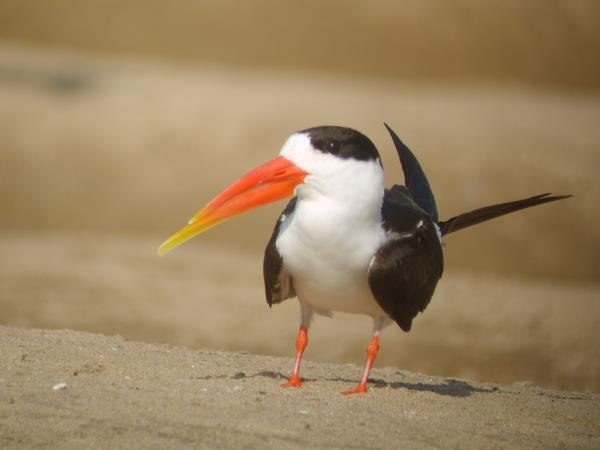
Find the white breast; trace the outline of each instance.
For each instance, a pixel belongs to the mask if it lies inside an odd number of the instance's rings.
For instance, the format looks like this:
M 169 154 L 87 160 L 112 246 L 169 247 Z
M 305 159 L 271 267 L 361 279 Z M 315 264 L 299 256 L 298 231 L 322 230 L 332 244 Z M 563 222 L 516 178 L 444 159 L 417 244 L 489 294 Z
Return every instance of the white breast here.
M 386 237 L 381 224 L 381 208 L 383 197 L 383 170 L 378 161 L 341 160 L 330 155 L 324 155 L 330 158 L 323 163 L 339 165 L 335 171 L 323 169 L 327 176 L 309 175 L 296 191 L 298 198 L 295 211 L 284 220 L 276 244 L 286 269 L 291 274 L 299 300 L 306 305 L 319 310 L 335 311 L 380 316 L 382 311 L 372 296 L 368 285 L 367 274 L 369 262 Z

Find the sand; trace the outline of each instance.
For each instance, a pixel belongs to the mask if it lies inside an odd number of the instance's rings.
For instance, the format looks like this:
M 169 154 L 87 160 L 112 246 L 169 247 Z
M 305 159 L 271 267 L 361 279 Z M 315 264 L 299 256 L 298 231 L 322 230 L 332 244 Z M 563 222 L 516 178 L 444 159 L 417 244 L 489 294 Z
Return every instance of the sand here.
M 347 398 L 338 392 L 355 384 L 361 369 L 351 365 L 338 365 L 307 362 L 304 367 L 305 387 L 301 389 L 283 389 L 279 386 L 292 363 L 291 359 L 185 348 L 128 341 L 124 338 L 70 331 L 29 330 L 2 326 L 0 330 L 0 350 L 2 357 L 0 368 L 0 447 L 5 448 L 436 448 L 598 448 L 600 444 L 600 395 L 548 390 L 526 385 L 501 385 L 422 375 L 391 368 L 375 369 L 372 374 L 371 388 L 367 394 Z

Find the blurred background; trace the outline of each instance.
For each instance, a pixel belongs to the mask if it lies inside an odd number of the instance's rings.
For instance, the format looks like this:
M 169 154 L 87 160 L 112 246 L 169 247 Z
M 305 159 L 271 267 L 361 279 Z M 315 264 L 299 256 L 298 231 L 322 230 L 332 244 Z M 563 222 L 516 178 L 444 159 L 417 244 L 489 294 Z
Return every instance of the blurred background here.
M 370 136 L 381 152 L 388 185 L 404 181 L 399 163 L 382 123 L 388 122 L 419 157 L 435 192 L 442 219 L 481 206 L 547 192 L 575 194 L 575 198 L 521 212 L 446 237 L 446 272 L 427 311 L 416 319 L 408 335 L 392 325 L 384 332 L 378 364 L 426 373 L 508 383 L 527 380 L 546 387 L 600 391 L 600 180 L 600 3 L 593 0 L 454 0 L 374 0 L 282 2 L 274 1 L 149 1 L 75 0 L 26 2 L 2 0 L 0 10 L 0 324 L 33 327 L 67 328 L 122 335 L 137 340 L 265 354 L 293 356 L 298 317 L 297 301 L 291 300 L 269 310 L 263 296 L 262 253 L 283 203 L 256 210 L 208 232 L 165 257 L 155 257 L 155 248 L 222 188 L 249 169 L 273 157 L 289 134 L 299 129 L 328 124 L 351 126 Z M 335 319 L 316 318 L 307 359 L 362 364 L 371 329 L 370 318 L 336 314 Z

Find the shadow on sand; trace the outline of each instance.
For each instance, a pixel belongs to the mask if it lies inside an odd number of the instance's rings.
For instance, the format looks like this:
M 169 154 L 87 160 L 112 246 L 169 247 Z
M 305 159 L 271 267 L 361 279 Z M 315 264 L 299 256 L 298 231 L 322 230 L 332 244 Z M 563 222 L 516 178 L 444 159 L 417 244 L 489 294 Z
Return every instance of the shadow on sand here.
M 450 378 L 443 383 L 425 383 L 415 382 L 417 383 L 395 381 L 391 382 L 380 379 L 374 379 L 370 378 L 369 383 L 371 387 L 378 388 L 405 389 L 412 391 L 429 392 L 445 396 L 456 397 L 467 397 L 477 393 L 491 393 L 499 391 L 497 387 L 477 387 L 463 381 Z M 214 379 L 218 378 L 227 379 L 238 379 L 260 377 L 264 377 L 279 380 L 286 380 L 287 376 L 279 372 L 269 371 L 262 371 L 255 374 L 248 375 L 243 372 L 239 372 L 232 375 L 210 375 L 198 377 L 194 377 L 194 379 Z M 356 383 L 356 380 L 338 377 L 336 378 L 328 378 L 325 380 L 330 381 L 352 383 Z M 317 379 L 306 378 L 302 377 L 304 381 L 314 381 Z

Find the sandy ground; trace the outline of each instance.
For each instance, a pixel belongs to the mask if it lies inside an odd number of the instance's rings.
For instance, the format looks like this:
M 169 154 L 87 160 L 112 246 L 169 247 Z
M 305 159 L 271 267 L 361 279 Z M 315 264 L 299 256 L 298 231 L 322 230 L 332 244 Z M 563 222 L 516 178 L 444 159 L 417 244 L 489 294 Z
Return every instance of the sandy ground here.
M 1 233 L 0 296 L 3 323 L 38 328 L 66 328 L 124 335 L 131 339 L 268 355 L 292 356 L 298 321 L 298 303 L 293 299 L 269 309 L 265 301 L 261 274 L 262 255 L 233 246 L 200 241 L 165 258 L 155 257 L 154 250 L 161 237 L 81 233 Z M 384 329 L 377 367 L 391 366 L 424 373 L 507 383 L 527 380 L 541 386 L 573 390 L 600 392 L 600 342 L 598 326 L 600 319 L 600 288 L 596 285 L 572 286 L 559 283 L 526 281 L 449 271 L 443 278 L 428 309 L 416 319 L 411 333 L 403 333 L 396 325 Z M 372 324 L 368 317 L 335 314 L 333 319 L 317 317 L 312 327 L 306 358 L 312 361 L 363 364 Z
M 357 382 L 360 369 L 351 365 L 334 365 L 306 362 L 304 369 L 306 383 L 303 389 L 283 389 L 279 386 L 292 363 L 291 359 L 146 344 L 115 337 L 70 331 L 29 330 L 1 326 L 0 331 L 0 386 L 0 447 L 7 448 L 440 448 L 598 448 L 600 444 L 600 395 L 547 390 L 525 385 L 480 384 L 471 381 L 427 376 L 390 368 L 373 370 L 372 388 L 363 396 L 344 397 L 338 393 Z

